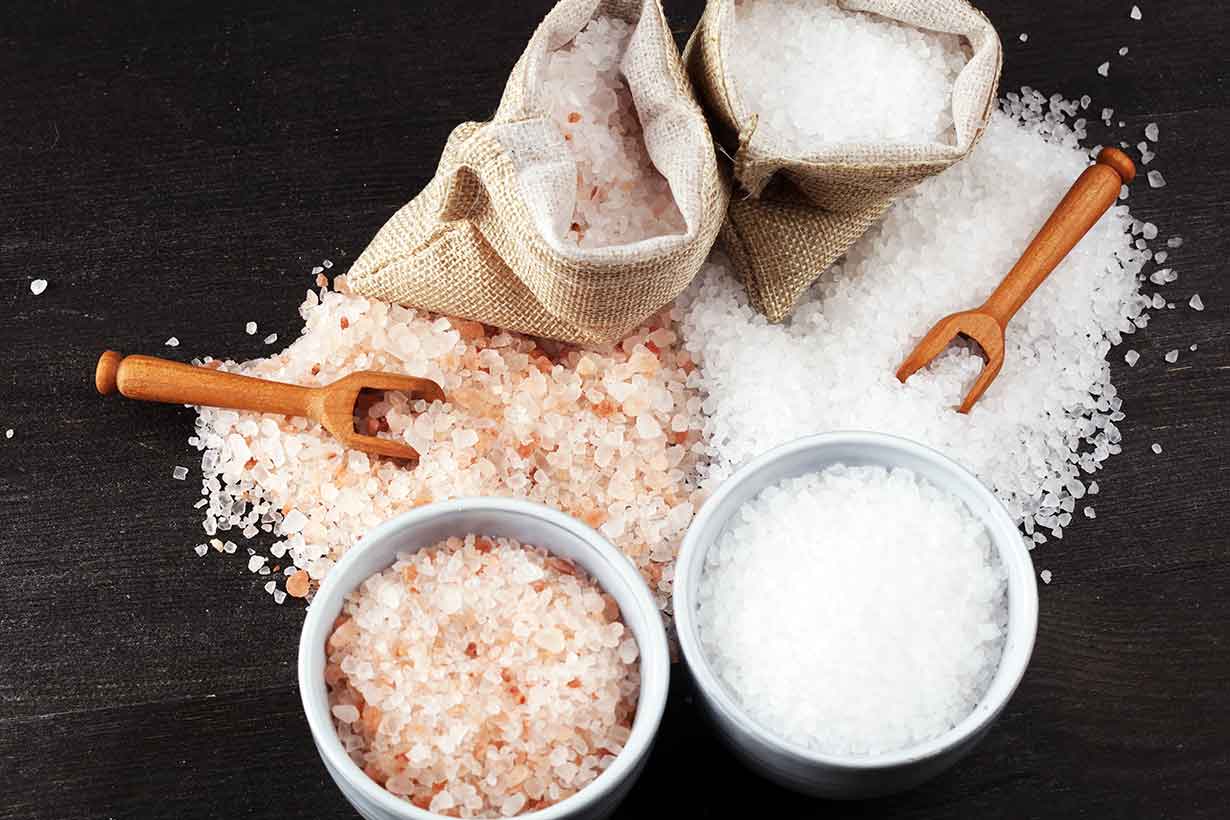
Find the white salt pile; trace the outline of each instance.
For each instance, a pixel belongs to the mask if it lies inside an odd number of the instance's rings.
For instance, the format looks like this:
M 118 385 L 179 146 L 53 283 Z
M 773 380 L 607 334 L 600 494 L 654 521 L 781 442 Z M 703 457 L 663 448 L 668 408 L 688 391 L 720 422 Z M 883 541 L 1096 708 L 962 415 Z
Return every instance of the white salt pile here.
M 549 355 L 531 338 L 488 330 L 478 323 L 449 320 L 336 291 L 310 291 L 300 311 L 307 323 L 300 338 L 280 354 L 242 364 L 209 362 L 208 367 L 316 387 L 358 370 L 377 370 L 431 378 L 444 388 L 448 404 L 371 407 L 386 420 L 390 433 L 423 454 L 416 467 L 347 450 L 318 425 L 304 419 L 200 407 L 193 444 L 201 450 L 206 534 L 232 530 L 250 538 L 265 530 L 283 538 L 270 550 L 319 580 L 362 534 L 394 515 L 432 501 L 479 495 L 519 496 L 545 503 L 596 526 L 638 566 L 664 610 L 668 605 L 676 551 L 701 497 L 695 486 L 701 399 L 685 382 L 694 366 L 666 315 L 655 316 L 613 350 L 602 354 L 557 346 Z M 334 284 L 345 290 L 344 276 Z
M 1126 335 L 1145 325 L 1148 300 L 1137 291 L 1147 252 L 1133 245 L 1128 207 L 1114 206 L 1027 302 L 1008 327 L 1004 370 L 968 416 L 952 411 L 984 363 L 964 346 L 951 349 L 903 385 L 893 376 L 902 359 L 940 316 L 981 303 L 997 284 L 1090 160 L 1063 119 L 1078 107 L 1031 91 L 1014 95 L 993 118 L 979 147 L 964 162 L 918 186 L 891 208 L 882 222 L 851 248 L 845 260 L 824 275 L 785 324 L 770 325 L 748 305 L 743 289 L 720 260 L 707 267 L 680 303 L 684 339 L 699 365 L 691 380 L 705 395 L 706 481 L 719 482 L 746 460 L 799 436 L 832 430 L 868 429 L 903 435 L 934 447 L 975 472 L 995 492 L 1035 542 L 1047 540 L 1036 527 L 1061 537 L 1090 476 L 1120 447 L 1121 400 L 1111 382 L 1106 353 Z
M 759 114 L 761 127 L 768 127 L 789 153 L 801 156 L 820 143 L 867 142 L 916 143 L 952 141 L 955 137 L 951 98 L 954 82 L 968 59 L 958 36 L 916 29 L 875 14 L 845 10 L 831 0 L 744 0 L 735 6 L 734 44 L 729 49 L 730 69 L 748 110 Z
M 328 642 L 326 674 L 335 726 L 345 748 L 366 773 L 392 793 L 434 813 L 457 817 L 506 817 L 550 806 L 585 787 L 611 764 L 629 737 L 639 691 L 638 646 L 619 618 L 618 604 L 572 563 L 510 540 L 468 535 L 399 558 L 392 567 L 368 579 L 349 598 Z
M 899 750 L 942 734 L 973 711 L 998 667 L 1007 622 L 1006 577 L 984 527 L 957 498 L 904 469 L 837 466 L 768 488 L 739 510 L 732 525 L 709 550 L 699 589 L 697 613 L 701 643 L 713 668 L 754 720 L 785 739 L 828 754 L 867 755 Z
M 568 45 L 549 55 L 544 82 L 544 97 L 550 105 L 549 115 L 563 133 L 577 166 L 577 196 L 568 237 L 583 247 L 591 248 L 629 243 L 656 236 L 683 233 L 687 229 L 666 179 L 655 168 L 644 144 L 641 126 L 630 90 L 620 68 L 634 26 L 617 18 L 599 17 L 591 21 Z

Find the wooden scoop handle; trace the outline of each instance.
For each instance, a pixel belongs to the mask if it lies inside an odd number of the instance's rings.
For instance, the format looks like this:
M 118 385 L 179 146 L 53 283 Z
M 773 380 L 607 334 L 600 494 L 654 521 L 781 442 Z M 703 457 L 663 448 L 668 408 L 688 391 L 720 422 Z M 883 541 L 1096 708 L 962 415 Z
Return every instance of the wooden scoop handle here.
M 1099 154 L 1097 162 L 1082 173 L 1031 242 L 1016 264 L 981 309 L 995 318 L 1002 329 L 1036 289 L 1117 199 L 1122 185 L 1132 181 L 1137 173 L 1132 160 L 1119 149 L 1105 147 Z
M 263 380 L 143 355 L 124 356 L 114 351 L 105 351 L 96 366 L 96 387 L 101 394 L 108 395 L 117 391 L 128 398 L 156 402 L 210 406 L 298 416 L 313 416 L 313 402 L 319 398 L 316 390 L 295 385 Z

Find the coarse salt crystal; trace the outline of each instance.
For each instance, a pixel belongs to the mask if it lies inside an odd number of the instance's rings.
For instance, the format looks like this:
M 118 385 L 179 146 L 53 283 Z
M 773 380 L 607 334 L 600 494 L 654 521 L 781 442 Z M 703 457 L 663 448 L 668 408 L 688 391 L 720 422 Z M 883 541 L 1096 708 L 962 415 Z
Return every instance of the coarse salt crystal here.
M 198 556 L 205 556 L 208 551 L 208 546 L 205 544 L 199 544 L 194 547 L 194 550 Z
M 1019 40 L 1024 43 L 1028 41 L 1029 37 L 1027 33 L 1022 32 L 1019 36 Z
M 1151 445 L 1151 449 L 1153 453 L 1157 454 L 1161 454 L 1163 450 L 1162 446 L 1156 442 Z
M 173 468 L 172 475 L 173 479 L 178 480 L 185 480 L 189 472 L 187 468 L 182 466 L 177 466 Z
M 264 344 L 271 344 L 277 341 L 278 335 L 275 333 L 271 333 L 263 339 Z
M 1107 77 L 1109 73 L 1110 63 L 1108 61 L 1099 65 L 1097 69 L 1097 73 L 1104 77 Z
M 1136 5 L 1131 7 L 1130 15 L 1131 19 L 1138 21 L 1142 19 L 1142 13 L 1140 8 Z
M 257 555 L 253 555 L 249 558 L 248 565 L 249 572 L 256 573 L 264 566 L 267 560 L 264 556 Z
M 1152 142 L 1157 142 L 1159 138 L 1159 125 L 1155 122 L 1151 122 L 1146 125 L 1144 133 L 1147 139 Z
M 1161 172 L 1156 170 L 1152 170 L 1148 172 L 1147 177 L 1148 182 L 1151 188 L 1160 188 L 1165 187 L 1166 182 Z
M 257 323 L 254 321 L 248 321 L 245 326 L 245 331 L 247 335 L 255 335 L 257 331 L 258 327 Z
M 1199 311 L 1203 311 L 1205 306 L 1200 295 L 1197 293 L 1192 295 L 1189 301 L 1189 306 L 1194 310 Z
M 1044 584 L 1050 585 L 1053 576 L 1051 570 L 1045 569 L 1040 572 L 1040 577 Z
M 1129 46 L 1122 46 L 1118 51 L 1119 56 L 1126 56 L 1129 52 Z
M 15 432 L 13 428 L 8 428 L 5 432 L 5 439 L 12 439 Z
M 1173 349 L 1164 354 L 1164 359 L 1169 363 L 1173 363 L 1177 362 L 1179 355 L 1179 349 Z
M 1125 352 L 1124 358 L 1129 367 L 1134 367 L 1141 355 L 1134 349 L 1130 349 Z
M 29 287 L 30 290 L 33 295 L 41 295 L 46 289 L 49 283 L 44 279 L 39 278 L 31 281 Z
M 164 344 L 169 347 L 178 347 L 180 343 L 177 337 L 172 336 L 168 338 Z

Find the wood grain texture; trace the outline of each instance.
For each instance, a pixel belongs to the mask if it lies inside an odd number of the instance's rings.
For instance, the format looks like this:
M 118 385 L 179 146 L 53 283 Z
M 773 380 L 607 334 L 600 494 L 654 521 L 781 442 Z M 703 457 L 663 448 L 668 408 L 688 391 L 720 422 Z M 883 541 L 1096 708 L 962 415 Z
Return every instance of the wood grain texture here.
M 99 399 L 90 378 L 101 349 L 156 350 L 172 334 L 182 341 L 170 357 L 263 355 L 265 333 L 292 340 L 302 326 L 294 308 L 311 282 L 309 268 L 327 256 L 344 269 L 389 215 L 428 180 L 451 126 L 493 111 L 506 75 L 548 3 L 417 3 L 162 2 L 98 4 L 12 0 L 0 14 L 0 203 L 0 428 L 16 431 L 0 448 L 0 818 L 353 818 L 318 762 L 299 709 L 293 669 L 301 608 L 273 605 L 238 557 L 198 559 L 197 456 L 186 444 L 193 416 L 185 409 Z M 1195 0 L 1140 0 L 1144 21 L 1129 19 L 1130 2 L 985 1 L 1007 47 L 1003 89 L 1029 84 L 1048 93 L 1092 94 L 1092 142 L 1140 141 L 1146 122 L 1160 124 L 1157 167 L 1170 184 L 1160 191 L 1136 184 L 1132 213 L 1187 241 L 1170 258 L 1182 278 L 1165 290 L 1176 303 L 1129 343 L 1143 354 L 1135 369 L 1111 353 L 1115 382 L 1126 401 L 1125 450 L 1100 474 L 1096 521 L 1080 520 L 1033 556 L 1055 579 L 1041 590 L 1040 632 L 1034 660 L 1018 694 L 986 741 L 956 770 L 909 794 L 865 804 L 828 804 L 795 797 L 749 775 L 718 744 L 691 701 L 689 681 L 679 669 L 654 760 L 620 817 L 1223 818 L 1230 803 L 1230 468 L 1227 464 L 1230 289 L 1226 280 L 1230 99 L 1222 50 L 1230 29 L 1223 5 Z M 682 39 L 699 15 L 698 0 L 667 0 L 668 16 Z M 1127 126 L 1104 131 L 1095 120 L 1103 105 Z M 1209 306 L 1200 314 L 1184 307 L 1193 291 Z M 189 482 L 171 480 L 176 463 L 193 468 Z M 51 282 L 41 297 L 28 292 L 34 276 Z M 249 319 L 261 323 L 257 337 L 242 332 Z M 1161 358 L 1172 347 L 1182 352 L 1173 366 Z

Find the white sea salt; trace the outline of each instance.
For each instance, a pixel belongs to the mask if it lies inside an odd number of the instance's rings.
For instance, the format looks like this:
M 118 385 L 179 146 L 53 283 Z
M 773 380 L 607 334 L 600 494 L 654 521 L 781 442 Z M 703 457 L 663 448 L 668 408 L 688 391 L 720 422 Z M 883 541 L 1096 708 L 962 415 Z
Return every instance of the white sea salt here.
M 1097 472 L 1109 457 L 1121 451 L 1121 400 L 1110 378 L 1107 352 L 1136 330 L 1150 301 L 1138 292 L 1145 255 L 1131 244 L 1129 208 L 1113 206 L 1022 308 L 1007 329 L 1004 370 L 968 416 L 953 411 L 983 365 L 981 357 L 958 345 L 902 385 L 894 375 L 903 357 L 938 318 L 989 293 L 996 279 L 987 271 L 1007 271 L 1089 161 L 1076 136 L 1052 110 L 1050 99 L 1033 89 L 1011 95 L 992 118 L 980 146 L 962 162 L 905 194 L 875 227 L 805 293 L 789 321 L 770 325 L 752 308 L 727 263 L 718 259 L 704 269 L 680 302 L 683 339 L 699 365 L 691 380 L 705 395 L 704 486 L 715 486 L 745 461 L 794 438 L 827 430 L 866 429 L 906 436 L 936 448 L 974 471 L 1000 498 L 1018 522 L 1054 531 L 1068 481 Z
M 321 263 L 324 269 L 331 269 L 334 264 L 330 259 L 326 259 Z
M 783 738 L 823 753 L 861 755 L 893 751 L 940 735 L 971 712 L 987 687 L 999 661 L 1007 618 L 1004 573 L 984 527 L 957 498 L 906 470 L 837 466 L 773 485 L 744 505 L 708 552 L 698 592 L 697 614 L 701 643 L 713 668 L 755 720 Z
M 1151 445 L 1151 449 L 1153 453 L 1157 454 L 1161 454 L 1163 450 L 1162 446 L 1156 442 Z
M 610 765 L 629 737 L 639 692 L 639 666 L 624 646 L 635 641 L 619 619 L 619 606 L 573 563 L 510 540 L 467 535 L 402 556 L 388 569 L 369 578 L 348 599 L 327 645 L 326 682 L 338 736 L 354 761 L 388 791 L 422 808 L 444 812 L 461 803 L 466 817 L 499 817 L 544 808 L 581 790 Z
M 1181 247 L 1183 243 L 1183 238 L 1179 236 L 1175 236 L 1168 239 L 1167 243 L 1167 247 L 1173 249 Z
M 1167 352 L 1164 356 L 1165 361 L 1169 363 L 1173 363 L 1177 362 L 1179 355 L 1179 351 L 1177 348 L 1171 350 Z
M 1040 577 L 1044 584 L 1050 585 L 1053 576 L 1050 570 L 1045 569 L 1040 572 Z
M 1198 345 L 1194 342 L 1189 348 L 1190 351 L 1194 352 L 1198 350 Z
M 1122 46 L 1118 51 L 1119 56 L 1126 56 L 1129 52 L 1129 46 Z
M 168 338 L 164 344 L 169 347 L 178 347 L 180 343 L 177 337 L 171 336 L 173 337 Z
M 1149 122 L 1145 128 L 1145 135 L 1148 140 L 1152 142 L 1157 142 L 1159 139 L 1159 125 L 1155 122 Z
M 1124 358 L 1129 367 L 1134 367 L 1140 358 L 1140 354 L 1134 349 L 1130 349 L 1125 352 Z
M 1108 60 L 1099 65 L 1097 69 L 1097 73 L 1104 77 L 1107 77 L 1109 73 L 1110 64 Z
M 924 143 L 953 141 L 955 136 L 951 102 L 953 84 L 968 59 L 958 36 L 911 27 L 878 15 L 845 9 L 830 0 L 745 0 L 734 7 L 734 38 L 727 51 L 731 72 L 748 111 L 759 115 L 760 125 L 780 141 L 782 149 L 791 155 L 804 155 L 821 143 L 859 142 Z
M 544 78 L 543 98 L 549 104 L 549 114 L 562 133 L 577 165 L 577 194 L 567 238 L 585 248 L 624 244 L 655 236 L 682 233 L 687 229 L 666 179 L 658 171 L 649 156 L 631 92 L 622 73 L 621 61 L 633 32 L 633 26 L 620 19 L 602 16 L 591 21 L 572 41 L 548 56 Z
M 189 472 L 187 468 L 182 466 L 177 466 L 173 468 L 172 475 L 173 479 L 178 480 L 185 480 Z
M 1022 32 L 1019 36 L 1019 40 L 1023 43 L 1028 41 L 1029 37 L 1028 33 Z
M 1204 304 L 1200 295 L 1197 293 L 1192 295 L 1188 304 L 1193 310 L 1200 311 L 1204 311 Z
M 245 326 L 245 331 L 247 335 L 255 335 L 257 331 L 258 327 L 257 323 L 254 321 L 248 321 Z
M 249 572 L 256 573 L 264 566 L 267 560 L 264 556 L 256 555 L 251 555 L 247 564 Z
M 205 544 L 199 544 L 194 547 L 195 553 L 199 556 L 203 557 L 207 554 L 208 550 L 208 546 Z
M 1161 172 L 1157 170 L 1152 170 L 1148 172 L 1147 177 L 1148 182 L 1151 188 L 1160 188 L 1165 187 L 1166 182 Z
M 1135 5 L 1131 7 L 1130 15 L 1131 19 L 1138 21 L 1142 19 L 1142 13 L 1139 7 Z
M 47 279 L 36 278 L 30 282 L 29 288 L 31 293 L 36 296 L 42 294 L 46 289 L 48 285 Z
M 264 344 L 271 344 L 277 341 L 278 337 L 276 333 L 271 333 L 263 339 Z

